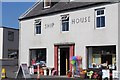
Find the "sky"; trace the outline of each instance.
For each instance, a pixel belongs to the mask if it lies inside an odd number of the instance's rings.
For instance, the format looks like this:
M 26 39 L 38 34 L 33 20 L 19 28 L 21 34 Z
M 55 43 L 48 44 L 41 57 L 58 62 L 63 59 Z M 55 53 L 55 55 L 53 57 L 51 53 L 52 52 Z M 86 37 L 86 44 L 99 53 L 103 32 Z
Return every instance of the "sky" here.
M 2 15 L 2 20 L 1 19 L 0 22 L 2 21 L 2 24 L 0 24 L 0 26 L 10 27 L 13 28 L 17 28 L 18 30 L 19 26 L 19 23 L 18 18 L 25 12 L 35 4 L 35 2 L 13 2 L 15 1 L 11 2 L 9 2 L 5 1 L 7 2 L 2 2 L 2 5 L 0 2 L 0 8 L 1 6 L 0 13 L 0 20 L 1 18 Z

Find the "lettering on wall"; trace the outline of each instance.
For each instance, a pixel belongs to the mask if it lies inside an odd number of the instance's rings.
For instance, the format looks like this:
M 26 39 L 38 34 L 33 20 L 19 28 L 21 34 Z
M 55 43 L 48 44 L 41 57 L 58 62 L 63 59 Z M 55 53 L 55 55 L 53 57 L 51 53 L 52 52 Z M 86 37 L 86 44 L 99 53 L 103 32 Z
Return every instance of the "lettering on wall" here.
M 71 23 L 73 24 L 84 23 L 90 22 L 90 16 L 86 17 L 78 18 L 71 19 Z M 54 27 L 54 23 L 47 23 L 49 24 L 45 24 L 45 29 L 52 28 Z
M 71 20 L 71 23 L 74 24 L 83 23 L 90 22 L 90 16 L 87 17 L 77 18 Z
M 45 29 L 49 28 L 53 28 L 54 24 L 55 23 L 48 23 L 50 24 L 45 24 Z

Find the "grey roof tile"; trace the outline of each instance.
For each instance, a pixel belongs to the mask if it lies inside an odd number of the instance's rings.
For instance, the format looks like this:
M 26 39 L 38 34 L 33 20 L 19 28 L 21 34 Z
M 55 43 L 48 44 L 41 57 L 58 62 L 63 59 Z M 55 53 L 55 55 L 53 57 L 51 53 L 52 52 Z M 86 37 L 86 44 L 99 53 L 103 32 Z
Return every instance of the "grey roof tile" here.
M 19 18 L 19 20 L 27 19 L 30 18 L 38 16 L 42 16 L 45 15 L 59 12 L 64 11 L 70 10 L 74 9 L 81 8 L 94 5 L 105 3 L 109 3 L 107 2 L 59 2 L 54 5 L 50 8 L 46 9 L 43 8 L 43 2 L 40 2 L 36 7 L 31 10 L 28 14 L 23 17 Z

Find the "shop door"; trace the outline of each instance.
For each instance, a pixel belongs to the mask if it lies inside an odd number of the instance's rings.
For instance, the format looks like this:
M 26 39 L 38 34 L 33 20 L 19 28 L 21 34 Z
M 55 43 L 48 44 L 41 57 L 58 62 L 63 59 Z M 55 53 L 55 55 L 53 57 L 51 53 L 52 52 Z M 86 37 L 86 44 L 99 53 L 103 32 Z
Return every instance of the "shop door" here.
M 66 74 L 66 70 L 69 70 L 72 71 L 72 65 L 70 64 L 70 57 L 74 56 L 74 44 L 73 45 L 70 45 L 66 48 L 63 46 L 64 48 L 62 49 L 62 47 L 60 48 L 60 46 L 62 46 L 62 45 L 56 45 L 54 46 L 54 67 L 57 72 L 58 75 L 63 75 Z M 66 64 L 66 61 L 69 61 L 67 62 L 68 64 Z M 67 56 L 67 60 L 66 60 L 66 56 Z M 66 64 L 66 65 L 63 64 Z M 68 57 L 68 56 L 70 56 Z M 62 62 L 64 62 L 62 63 Z M 68 65 L 66 66 L 66 65 Z M 60 50 L 61 49 L 61 50 Z M 63 53 L 63 54 L 62 54 Z M 63 66 L 62 66 L 63 65 Z
M 66 73 L 69 69 L 69 48 L 60 48 L 60 75 L 66 75 Z

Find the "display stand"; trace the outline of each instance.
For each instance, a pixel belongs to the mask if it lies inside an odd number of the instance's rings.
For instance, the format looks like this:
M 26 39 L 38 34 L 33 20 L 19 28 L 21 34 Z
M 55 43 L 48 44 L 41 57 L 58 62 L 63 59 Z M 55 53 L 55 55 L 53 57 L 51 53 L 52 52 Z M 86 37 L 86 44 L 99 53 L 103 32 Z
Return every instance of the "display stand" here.
M 28 78 L 31 78 L 27 65 L 28 64 L 21 64 L 19 67 L 15 78 L 26 78 L 24 79 Z

